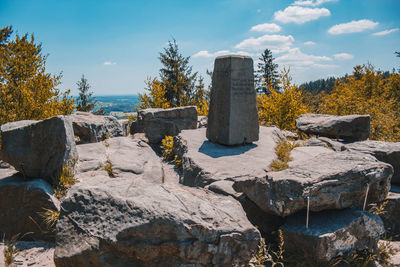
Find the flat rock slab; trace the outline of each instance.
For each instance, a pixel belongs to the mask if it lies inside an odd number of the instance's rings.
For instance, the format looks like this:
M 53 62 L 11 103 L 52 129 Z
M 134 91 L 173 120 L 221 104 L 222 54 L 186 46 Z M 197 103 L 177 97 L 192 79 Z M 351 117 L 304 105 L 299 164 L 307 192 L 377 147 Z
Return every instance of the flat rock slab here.
M 35 179 L 26 181 L 21 174 L 12 169 L 8 171 L 4 169 L 0 169 L 0 237 L 10 238 L 17 234 L 21 236 L 31 232 L 31 234 L 26 235 L 25 239 L 48 240 L 54 240 L 54 234 L 46 226 L 40 213 L 44 212 L 44 209 L 59 210 L 59 201 L 54 197 L 52 187 L 45 181 L 41 179 Z
M 344 145 L 345 149 L 351 151 L 355 151 L 372 155 L 381 161 L 392 165 L 394 169 L 394 174 L 392 178 L 392 184 L 400 185 L 400 142 L 392 142 L 376 141 L 369 140 L 365 141 L 357 142 L 346 144 Z
M 216 181 L 221 180 L 229 179 L 233 180 L 242 177 L 265 177 L 270 163 L 276 158 L 274 150 L 277 142 L 283 137 L 280 132 L 276 127 L 260 127 L 260 140 L 251 144 L 236 146 L 225 146 L 213 143 L 207 140 L 206 135 L 206 129 L 202 128 L 194 130 L 183 130 L 174 140 L 176 151 L 183 159 L 183 184 L 191 186 L 198 186 L 203 187 Z
M 89 112 L 79 112 L 79 111 L 69 116 L 71 120 L 73 125 L 74 135 L 79 137 L 78 144 L 91 143 L 103 141 L 105 139 L 111 137 L 123 136 L 124 132 L 121 125 L 115 117 L 111 116 L 107 116 L 95 115 Z
M 288 217 L 286 222 L 281 228 L 283 232 L 285 251 L 289 253 L 297 253 L 301 255 L 308 255 L 315 258 L 317 262 L 327 262 L 336 257 L 341 256 L 364 249 L 372 250 L 376 248 L 380 237 L 385 231 L 382 220 L 378 216 L 368 212 L 357 210 L 348 209 L 339 211 L 326 211 L 318 213 L 311 213 L 309 220 L 309 228 L 306 230 L 306 214 L 302 212 Z
M 108 176 L 104 166 L 108 165 L 111 167 L 114 178 L 124 178 L 143 179 L 148 181 L 152 181 L 156 183 L 162 183 L 164 176 L 161 160 L 155 153 L 147 143 L 139 139 L 135 139 L 131 137 L 117 137 L 104 140 L 103 142 L 78 145 L 79 160 L 77 163 L 77 178 L 82 180 L 100 175 L 103 176 Z
M 161 142 L 162 139 L 166 136 L 176 136 L 184 129 L 197 129 L 197 108 L 194 106 L 186 106 L 177 108 L 165 109 L 153 108 L 138 111 L 138 116 L 137 121 L 134 122 L 131 127 L 131 134 L 140 133 L 145 133 L 150 143 L 156 144 Z
M 368 197 L 368 202 L 376 202 L 385 199 L 390 189 L 390 179 L 393 173 L 392 165 L 378 161 L 372 156 L 360 153 L 350 152 L 333 152 L 326 148 L 320 147 L 305 147 L 296 149 L 307 150 L 315 149 L 319 151 L 313 158 L 305 153 L 299 153 L 303 159 L 294 158 L 288 169 L 277 172 L 269 172 L 263 177 L 254 178 L 250 177 L 235 180 L 233 187 L 237 191 L 245 193 L 247 197 L 259 206 L 263 211 L 272 213 L 281 216 L 286 216 L 307 208 L 307 196 L 310 196 L 310 210 L 315 211 L 320 211 L 328 209 L 341 209 L 353 206 L 361 206 L 364 199 L 368 182 L 370 187 Z M 325 149 L 327 153 L 318 153 Z
M 51 184 L 57 181 L 64 165 L 69 161 L 77 157 L 77 153 L 73 133 L 72 124 L 69 118 L 65 116 L 57 116 L 41 121 L 20 121 L 3 124 L 0 129 L 2 134 L 1 144 L 0 158 L 11 165 L 17 170 L 24 174 L 28 178 L 39 178 L 44 179 Z
M 314 134 L 316 135 L 341 139 L 352 141 L 366 140 L 369 136 L 370 132 L 370 115 L 353 115 L 339 116 L 320 114 L 304 114 L 299 116 L 296 120 L 296 126 L 299 130 L 309 134 Z
M 244 266 L 249 261 L 261 238 L 259 232 L 248 220 L 240 204 L 231 197 L 219 195 L 207 190 L 185 187 L 178 184 L 157 184 L 123 178 L 111 179 L 95 177 L 72 187 L 62 205 L 62 210 L 57 226 L 55 257 L 56 266 L 212 266 Z

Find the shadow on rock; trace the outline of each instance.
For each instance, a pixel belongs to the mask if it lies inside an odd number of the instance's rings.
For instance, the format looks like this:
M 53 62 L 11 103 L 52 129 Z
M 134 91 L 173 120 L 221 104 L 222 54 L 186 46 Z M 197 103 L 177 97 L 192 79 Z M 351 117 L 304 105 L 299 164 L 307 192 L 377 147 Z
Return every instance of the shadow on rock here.
M 227 156 L 231 156 L 243 154 L 252 149 L 255 149 L 257 146 L 257 144 L 250 144 L 235 146 L 226 146 L 213 143 L 209 141 L 204 141 L 198 151 L 201 153 L 205 154 L 213 158 L 217 158 Z

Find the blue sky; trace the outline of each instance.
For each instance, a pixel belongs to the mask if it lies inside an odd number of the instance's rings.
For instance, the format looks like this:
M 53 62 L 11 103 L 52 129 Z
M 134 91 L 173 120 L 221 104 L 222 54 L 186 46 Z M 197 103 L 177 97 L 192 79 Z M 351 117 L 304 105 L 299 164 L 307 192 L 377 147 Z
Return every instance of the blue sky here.
M 267 0 L 235 0 L 227 1 L 209 0 L 129 1 L 115 0 L 111 1 L 45 0 L 0 0 L 0 27 L 11 25 L 21 34 L 33 32 L 37 41 L 43 43 L 43 52 L 49 55 L 47 62 L 47 71 L 53 73 L 63 72 L 61 90 L 69 89 L 76 95 L 76 83 L 84 73 L 96 94 L 135 94 L 143 91 L 145 78 L 157 76 L 161 65 L 157 57 L 170 39 L 175 38 L 183 55 L 191 57 L 190 62 L 194 70 L 205 76 L 206 69 L 212 69 L 215 56 L 231 53 L 251 55 L 255 62 L 265 48 L 271 49 L 280 67 L 290 67 L 293 80 L 297 84 L 312 80 L 351 73 L 353 66 L 370 62 L 378 69 L 391 71 L 393 67 L 400 68 L 400 58 L 395 57 L 394 52 L 400 50 L 400 0 L 295 0 L 289 1 Z

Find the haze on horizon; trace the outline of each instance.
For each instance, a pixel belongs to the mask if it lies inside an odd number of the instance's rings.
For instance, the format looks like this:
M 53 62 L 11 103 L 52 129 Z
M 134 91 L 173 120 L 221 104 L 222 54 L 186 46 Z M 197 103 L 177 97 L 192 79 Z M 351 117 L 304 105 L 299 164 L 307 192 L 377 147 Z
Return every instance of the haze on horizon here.
M 37 42 L 42 42 L 43 54 L 49 54 L 47 61 L 47 71 L 51 73 L 63 73 L 61 89 L 71 89 L 71 95 L 77 95 L 76 83 L 84 73 L 96 95 L 109 95 L 136 94 L 144 91 L 146 77 L 156 77 L 161 66 L 158 56 L 169 40 L 176 39 L 181 53 L 185 56 L 191 56 L 190 65 L 204 77 L 207 85 L 210 81 L 206 74 L 207 69 L 212 70 L 215 57 L 226 54 L 240 54 L 252 56 L 255 63 L 265 48 L 271 49 L 280 68 L 290 67 L 293 80 L 296 84 L 331 76 L 340 76 L 351 72 L 355 65 L 371 63 L 378 69 L 385 71 L 400 68 L 400 61 L 393 53 L 400 50 L 400 18 L 397 13 L 400 8 L 400 0 L 356 0 L 352 1 L 338 0 L 295 0 L 287 1 L 271 0 L 177 1 L 130 1 L 126 0 L 106 1 L 52 1 L 48 0 L 26 1 L 1 0 L 0 5 L 0 27 L 11 25 L 20 34 L 33 33 Z

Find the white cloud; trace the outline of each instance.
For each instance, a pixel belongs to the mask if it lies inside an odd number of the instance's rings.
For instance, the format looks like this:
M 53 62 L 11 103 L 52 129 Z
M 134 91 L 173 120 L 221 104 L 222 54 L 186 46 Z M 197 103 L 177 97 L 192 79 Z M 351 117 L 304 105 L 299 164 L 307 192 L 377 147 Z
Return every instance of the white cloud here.
M 257 13 L 261 13 L 262 10 L 261 9 L 257 9 Z
M 284 11 L 280 10 L 274 13 L 274 19 L 281 22 L 286 23 L 288 23 L 293 22 L 298 24 L 302 24 L 309 21 L 315 20 L 323 16 L 330 16 L 330 12 L 328 9 L 324 8 L 315 8 L 296 6 L 290 6 L 283 10 Z
M 115 65 L 117 64 L 114 62 L 107 61 L 102 64 L 108 66 Z
M 303 43 L 305 44 L 303 45 L 308 45 L 313 46 L 311 45 L 316 45 L 316 43 L 312 41 L 308 41 Z
M 399 31 L 399 28 L 393 28 L 395 29 L 386 30 L 379 32 L 374 33 L 371 35 L 376 36 L 382 36 L 387 35 L 394 32 Z
M 354 56 L 350 54 L 346 53 L 337 53 L 339 54 L 334 54 L 333 57 L 338 60 L 349 60 L 354 58 Z
M 313 67 L 316 68 L 324 68 L 337 67 L 334 65 L 322 64 L 325 62 L 333 60 L 329 57 L 325 56 L 321 56 L 309 55 L 304 53 L 298 48 L 293 48 L 288 51 L 288 53 L 277 58 L 276 57 L 276 62 L 280 64 L 294 67 L 299 68 Z
M 282 27 L 274 23 L 263 23 L 265 24 L 260 24 L 253 26 L 250 30 L 250 31 L 254 31 L 268 33 L 275 33 L 281 31 Z
M 339 0 L 314 0 L 316 1 L 308 0 L 297 0 L 291 5 L 304 6 L 313 6 L 313 7 L 321 5 L 328 2 L 335 2 Z
M 341 34 L 356 33 L 375 28 L 375 27 L 380 23 L 371 21 L 372 20 L 362 19 L 364 20 L 352 21 L 348 23 L 338 24 L 331 27 L 328 31 L 331 35 L 332 34 L 336 35 Z
M 284 52 L 289 50 L 294 40 L 293 36 L 289 35 L 290 36 L 278 35 L 264 35 L 257 38 L 252 37 L 244 40 L 238 44 L 233 48 L 237 49 L 255 51 L 259 51 L 268 48 L 274 53 L 279 53 Z
M 250 53 L 245 51 L 240 51 L 232 52 L 228 50 L 223 50 L 212 53 L 208 52 L 210 51 L 202 50 L 193 55 L 192 57 L 197 58 L 214 58 L 220 56 L 232 54 L 238 55 L 249 56 L 254 56 Z
M 212 53 L 208 52 L 210 51 L 202 50 L 193 55 L 192 57 L 198 57 L 211 58 L 224 55 L 230 54 L 230 51 L 228 50 L 223 50 Z

